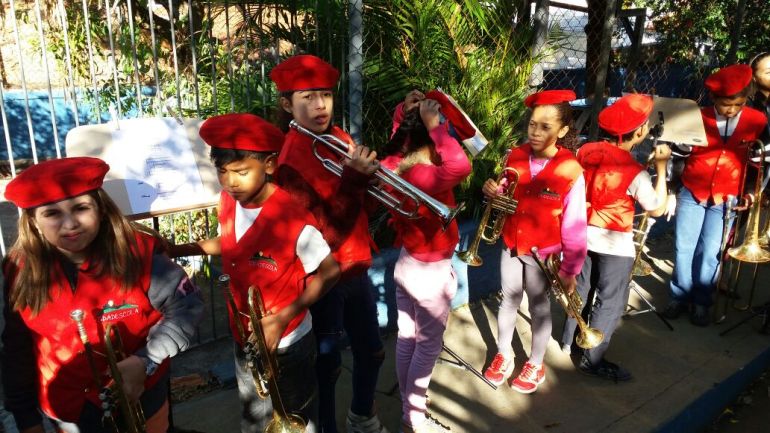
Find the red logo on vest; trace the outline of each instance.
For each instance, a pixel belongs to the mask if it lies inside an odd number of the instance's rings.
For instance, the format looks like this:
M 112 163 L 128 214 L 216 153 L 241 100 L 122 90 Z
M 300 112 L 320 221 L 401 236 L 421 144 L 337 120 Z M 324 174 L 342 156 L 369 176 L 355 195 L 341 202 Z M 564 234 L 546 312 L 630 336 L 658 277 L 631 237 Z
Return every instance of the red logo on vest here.
M 264 255 L 262 251 L 259 251 L 250 257 L 249 261 L 250 265 L 254 266 L 274 272 L 278 272 L 278 267 L 276 262 L 273 258 L 268 255 Z
M 139 305 L 123 303 L 119 305 L 115 305 L 114 301 L 110 300 L 104 305 L 102 309 L 101 322 L 111 322 L 120 320 L 140 313 L 138 306 Z

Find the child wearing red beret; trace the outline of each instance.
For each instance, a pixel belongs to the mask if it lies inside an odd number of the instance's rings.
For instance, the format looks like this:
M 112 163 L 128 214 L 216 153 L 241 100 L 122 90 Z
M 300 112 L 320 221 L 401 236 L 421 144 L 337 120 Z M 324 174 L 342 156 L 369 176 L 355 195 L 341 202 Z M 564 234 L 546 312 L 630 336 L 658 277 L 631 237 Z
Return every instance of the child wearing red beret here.
M 60 432 L 115 432 L 105 414 L 109 410 L 120 418 L 120 409 L 104 407 L 98 395 L 109 382 L 104 333 L 108 325 L 114 325 L 119 331 L 126 357 L 117 363 L 126 399 L 140 402 L 146 421 L 146 431 L 150 433 L 166 432 L 168 428 L 168 396 L 169 358 L 189 347 L 203 310 L 203 304 L 199 291 L 190 281 L 184 271 L 162 252 L 162 242 L 157 235 L 141 225 L 128 221 L 101 187 L 109 166 L 98 158 L 74 157 L 42 162 L 23 171 L 6 186 L 5 197 L 22 209 L 18 229 L 18 238 L 3 262 L 5 297 L 2 366 L 5 407 L 13 414 L 20 432 L 44 432 L 40 411 L 53 420 Z M 70 316 L 77 311 L 83 330 Z M 84 347 L 83 336 L 91 343 Z
M 592 306 L 586 301 L 591 327 L 602 331 L 604 339 L 597 347 L 584 350 L 578 368 L 587 375 L 617 381 L 631 380 L 631 373 L 624 368 L 603 358 L 612 336 L 624 311 L 629 293 L 629 279 L 636 254 L 633 230 L 633 220 L 636 202 L 653 217 L 661 216 L 665 210 L 667 197 L 666 178 L 666 166 L 672 150 L 666 145 L 657 146 L 654 152 L 654 162 L 658 180 L 653 184 L 645 166 L 637 162 L 629 152 L 649 135 L 648 118 L 653 107 L 652 97 L 632 93 L 621 98 L 599 113 L 598 124 L 610 138 L 605 141 L 586 143 L 579 150 L 577 158 L 584 171 L 588 210 L 587 244 L 588 253 L 577 281 L 578 294 L 585 300 L 591 290 L 595 291 L 596 301 Z M 577 321 L 568 316 L 561 341 L 565 352 L 570 353 Z
M 740 196 L 750 142 L 761 137 L 767 121 L 763 113 L 745 105 L 751 88 L 752 70 L 748 65 L 737 64 L 722 68 L 707 78 L 705 84 L 715 105 L 702 108 L 701 112 L 707 137 L 707 146 L 694 147 L 684 162 L 684 169 L 681 175 L 681 189 L 676 196 L 676 216 L 675 264 L 669 292 L 670 301 L 663 315 L 673 320 L 689 309 L 691 322 L 698 326 L 709 326 L 708 310 L 713 302 L 712 298 L 721 256 L 724 204 L 729 196 Z
M 518 392 L 528 394 L 534 392 L 545 380 L 544 356 L 552 327 L 548 291 L 550 283 L 532 256 L 531 248 L 536 247 L 542 257 L 560 253 L 563 257 L 558 273 L 568 293 L 575 290 L 576 280 L 586 256 L 586 232 L 585 183 L 580 165 L 570 149 L 577 141 L 572 125 L 572 110 L 568 103 L 575 99 L 575 93 L 568 90 L 548 90 L 533 94 L 526 98 L 525 103 L 532 111 L 528 125 L 528 142 L 512 149 L 505 166 L 518 172 L 518 182 L 513 192 L 513 199 L 518 200 L 516 212 L 506 217 L 502 233 L 505 248 L 502 252 L 500 268 L 503 298 L 498 315 L 498 352 L 485 372 L 485 377 L 497 385 L 502 384 L 513 371 L 514 367 L 511 343 L 524 290 L 528 296 L 532 331 L 532 343 L 529 360 L 525 363 L 518 377 L 511 382 L 511 387 Z M 489 178 L 483 186 L 483 192 L 490 199 L 502 193 L 515 180 L 509 171 L 501 183 Z
M 452 257 L 459 238 L 458 226 L 454 219 L 445 229 L 441 219 L 422 206 L 418 211 L 419 219 L 409 219 L 392 210 L 393 223 L 397 236 L 396 244 L 403 246 L 394 270 L 398 313 L 398 337 L 396 345 L 396 368 L 403 411 L 402 432 L 438 432 L 447 430 L 434 420 L 426 417 L 426 394 L 433 368 L 440 353 L 451 301 L 457 289 L 457 282 L 452 267 Z M 471 173 L 471 165 L 459 142 L 450 135 L 450 121 L 456 131 L 462 130 L 465 123 L 461 113 L 439 92 L 429 92 L 425 95 L 415 89 L 407 95 L 404 102 L 398 105 L 394 113 L 392 138 L 385 146 L 382 164 L 425 193 L 450 206 L 456 206 L 453 188 Z M 475 131 L 472 127 L 464 133 L 474 136 Z M 442 112 L 449 121 L 440 123 Z
M 318 432 L 318 396 L 313 364 L 316 354 L 316 346 L 309 309 L 339 279 L 339 268 L 319 230 L 315 218 L 285 191 L 271 182 L 270 178 L 274 173 L 277 155 L 281 148 L 284 136 L 278 128 L 258 116 L 250 114 L 227 114 L 209 118 L 201 125 L 200 136 L 211 148 L 211 158 L 217 168 L 219 181 L 223 189 L 219 205 L 220 237 L 175 247 L 173 255 L 221 254 L 223 272 L 229 274 L 231 289 L 237 310 L 245 313 L 231 312 L 231 328 L 235 341 L 236 376 L 242 408 L 241 429 L 243 433 L 263 432 L 272 419 L 274 396 L 267 399 L 259 398 L 235 320 L 242 320 L 244 329 L 249 329 L 248 312 L 248 288 L 253 285 L 260 290 L 267 314 L 261 321 L 268 349 L 275 354 L 279 370 L 276 380 L 283 406 L 287 413 L 301 416 L 307 424 L 307 432 Z
M 355 145 L 347 133 L 333 124 L 333 98 L 339 72 L 325 61 L 313 55 L 297 55 L 284 60 L 269 73 L 280 94 L 279 111 L 286 138 L 277 162 L 276 177 L 278 184 L 315 216 L 321 230 L 342 270 L 340 282 L 311 308 L 319 351 L 316 367 L 318 376 L 321 432 L 336 433 L 335 387 L 341 364 L 340 341 L 343 327 L 349 339 L 353 356 L 353 397 L 346 421 L 349 433 L 386 432 L 375 412 L 374 395 L 380 367 L 384 358 L 384 348 L 380 338 L 376 306 L 366 271 L 371 264 L 371 247 L 373 243 L 368 230 L 368 217 L 363 205 L 369 180 L 379 166 L 375 153 L 364 146 Z M 315 134 L 330 134 L 349 144 L 351 158 L 344 162 L 340 177 L 327 169 L 313 154 L 313 138 L 288 127 L 290 119 Z M 340 158 L 319 143 L 316 150 L 323 156 L 336 161 Z

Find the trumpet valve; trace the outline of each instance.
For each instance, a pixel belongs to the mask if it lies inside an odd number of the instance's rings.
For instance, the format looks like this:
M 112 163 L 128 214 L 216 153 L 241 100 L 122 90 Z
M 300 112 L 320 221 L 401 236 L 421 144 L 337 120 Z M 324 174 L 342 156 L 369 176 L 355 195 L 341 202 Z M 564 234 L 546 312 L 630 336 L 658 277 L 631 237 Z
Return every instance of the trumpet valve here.
M 490 204 L 493 209 L 503 212 L 507 214 L 511 214 L 515 213 L 518 203 L 518 201 L 511 198 L 511 197 L 503 195 L 498 195 L 490 200 Z

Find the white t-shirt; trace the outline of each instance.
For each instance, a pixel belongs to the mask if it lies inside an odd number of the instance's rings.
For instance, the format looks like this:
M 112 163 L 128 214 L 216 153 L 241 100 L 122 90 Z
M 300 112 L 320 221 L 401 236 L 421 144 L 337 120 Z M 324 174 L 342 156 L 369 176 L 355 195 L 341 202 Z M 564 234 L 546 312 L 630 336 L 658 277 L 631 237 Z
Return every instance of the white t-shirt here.
M 310 225 L 306 225 L 301 231 L 296 243 L 296 253 L 302 263 L 304 271 L 309 274 L 315 271 L 323 260 L 331 253 L 329 246 L 318 229 Z M 236 201 L 234 227 L 236 243 L 254 223 L 263 208 L 244 208 Z M 303 337 L 312 330 L 312 318 L 309 310 L 303 320 L 292 332 L 282 338 L 278 347 L 283 348 L 289 346 Z
M 716 110 L 716 108 L 714 108 L 717 129 L 720 136 L 729 138 L 733 133 L 735 129 L 739 122 L 741 115 L 743 111 L 742 110 L 734 117 L 729 119 L 719 114 Z
M 633 241 L 633 232 L 621 232 L 598 227 L 596 226 L 588 225 L 587 232 L 587 241 L 588 250 L 603 254 L 630 257 L 635 257 L 636 253 L 635 247 Z M 645 211 L 657 209 L 660 205 L 653 185 L 649 173 L 643 170 L 637 175 L 629 186 L 626 192 L 629 196 L 633 197 Z

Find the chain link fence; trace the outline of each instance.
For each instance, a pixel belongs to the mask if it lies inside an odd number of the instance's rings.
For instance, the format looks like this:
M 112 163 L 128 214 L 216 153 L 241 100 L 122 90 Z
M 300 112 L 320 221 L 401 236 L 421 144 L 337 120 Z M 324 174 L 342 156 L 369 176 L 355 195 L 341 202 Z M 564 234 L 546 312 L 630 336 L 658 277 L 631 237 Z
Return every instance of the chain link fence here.
M 40 0 L 30 1 L 4 0 L 0 9 L 0 80 L 0 117 L 2 121 L 0 167 L 2 187 L 21 170 L 40 161 L 65 156 L 66 133 L 79 126 L 133 118 L 171 116 L 202 118 L 229 112 L 250 112 L 270 118 L 278 96 L 267 74 L 283 58 L 296 52 L 312 52 L 330 60 L 343 72 L 343 83 L 347 83 L 348 47 L 347 15 L 338 13 L 345 2 L 321 1 L 274 3 L 223 1 L 210 2 L 176 1 Z M 228 335 L 226 306 L 211 277 L 219 266 L 216 257 L 182 259 L 182 263 L 202 287 L 209 310 L 198 332 L 201 342 Z M 211 208 L 144 220 L 176 244 L 216 235 L 217 219 Z M 0 201 L 1 254 L 5 254 L 15 239 L 18 211 L 10 202 Z M 340 99 L 343 105 L 349 95 L 341 86 Z M 349 121 L 340 117 L 339 122 L 348 127 Z

